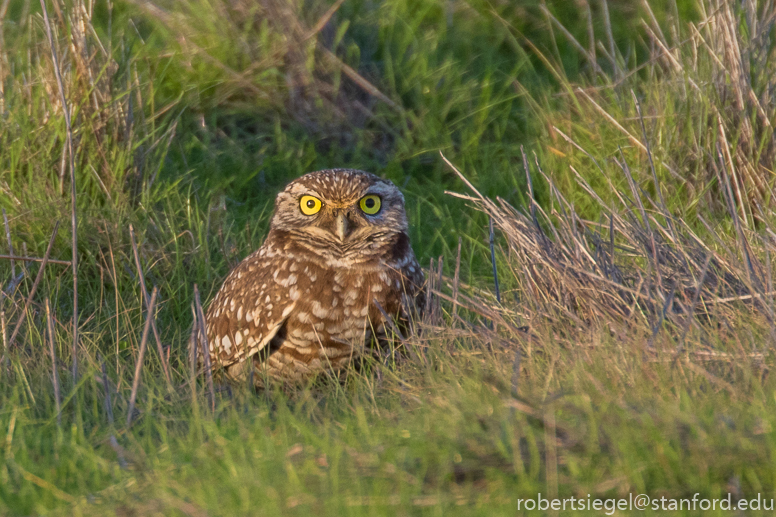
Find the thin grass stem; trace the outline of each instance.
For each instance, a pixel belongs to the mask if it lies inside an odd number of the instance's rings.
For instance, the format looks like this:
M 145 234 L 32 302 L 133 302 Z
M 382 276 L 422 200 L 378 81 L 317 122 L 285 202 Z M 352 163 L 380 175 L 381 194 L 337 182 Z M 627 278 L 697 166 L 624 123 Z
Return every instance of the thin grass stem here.
M 129 227 L 131 243 L 139 280 L 142 297 L 146 307 L 149 307 L 150 302 L 147 290 L 143 271 L 140 260 L 137 246 L 135 238 L 133 225 L 130 224 Z M 152 329 L 164 375 L 170 392 L 173 390 L 172 382 L 168 366 L 166 362 L 162 344 L 157 327 L 155 322 L 155 318 L 152 318 Z
M 48 296 L 45 301 L 47 327 L 49 340 L 51 360 L 52 362 L 52 380 L 54 389 L 56 414 L 57 420 L 57 425 L 61 428 L 61 401 L 59 381 L 57 370 L 57 362 L 55 344 L 54 322 L 49 299 Z
M 140 347 L 136 363 L 132 388 L 128 410 L 127 409 L 126 427 L 128 428 L 132 421 L 135 405 L 143 364 L 143 360 L 147 344 L 148 337 L 151 326 L 151 321 L 154 317 L 154 310 L 156 302 L 156 298 L 158 290 L 154 286 L 146 315 L 146 320 L 141 340 Z
M 36 293 L 37 289 L 42 278 L 58 231 L 59 222 L 57 221 L 48 244 L 43 260 L 40 266 L 34 282 L 18 320 L 9 340 L 9 348 L 13 347 L 16 338 L 23 324 L 33 297 Z
M 50 47 L 57 85 L 64 114 L 66 127 L 66 136 L 68 151 L 71 186 L 71 211 L 72 253 L 73 297 L 73 317 L 72 374 L 74 381 L 78 376 L 78 363 L 77 359 L 78 341 L 78 258 L 77 215 L 76 211 L 77 203 L 77 195 L 75 175 L 75 156 L 73 141 L 73 133 L 69 108 L 65 94 L 65 90 L 61 75 L 60 68 L 45 0 L 40 0 L 43 14 L 47 37 Z

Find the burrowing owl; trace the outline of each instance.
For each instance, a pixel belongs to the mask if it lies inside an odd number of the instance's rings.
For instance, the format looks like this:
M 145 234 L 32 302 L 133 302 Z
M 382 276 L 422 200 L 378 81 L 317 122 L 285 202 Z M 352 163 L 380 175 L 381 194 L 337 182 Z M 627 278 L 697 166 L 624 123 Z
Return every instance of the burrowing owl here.
M 326 370 L 340 370 L 365 351 L 367 344 L 383 341 L 392 328 L 383 313 L 402 321 L 421 306 L 423 275 L 411 248 L 403 195 L 391 182 L 359 170 L 335 169 L 309 173 L 290 183 L 277 197 L 268 235 L 263 245 L 231 271 L 207 311 L 207 332 L 213 369 L 223 369 L 231 379 L 245 378 L 254 367 L 253 378 L 258 386 L 268 377 L 284 381 L 296 381 Z

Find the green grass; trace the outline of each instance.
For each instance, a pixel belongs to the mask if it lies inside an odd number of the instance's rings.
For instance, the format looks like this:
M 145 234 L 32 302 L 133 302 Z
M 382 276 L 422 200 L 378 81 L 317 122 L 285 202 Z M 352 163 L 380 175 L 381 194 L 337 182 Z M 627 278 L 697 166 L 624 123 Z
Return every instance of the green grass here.
M 741 54 L 726 53 L 731 43 L 701 25 L 702 42 L 690 28 L 711 13 L 709 2 L 650 2 L 662 35 L 652 39 L 640 20 L 658 32 L 645 6 L 622 1 L 592 2 L 589 20 L 583 3 L 547 2 L 556 24 L 543 13 L 540 2 L 345 1 L 316 35 L 308 33 L 332 5 L 321 0 L 302 4 L 167 0 L 152 4 L 122 0 L 117 2 L 47 4 L 73 119 L 77 191 L 79 278 L 79 377 L 71 377 L 73 287 L 70 267 L 48 264 L 15 343 L 0 360 L 0 513 L 88 515 L 413 515 L 418 514 L 515 515 L 518 499 L 553 496 L 604 499 L 643 493 L 655 498 L 775 497 L 776 389 L 773 378 L 772 242 L 773 106 L 773 35 L 756 35 L 745 12 L 727 1 Z M 231 267 L 263 242 L 276 193 L 290 180 L 312 170 L 343 166 L 367 169 L 392 180 L 405 192 L 414 250 L 424 265 L 441 256 L 451 282 L 460 237 L 462 307 L 454 319 L 452 304 L 443 299 L 441 318 L 425 320 L 408 353 L 385 365 L 369 364 L 341 383 L 328 379 L 294 390 L 257 393 L 245 386 L 219 386 L 213 414 L 201 378 L 192 394 L 187 358 L 194 284 L 208 303 Z M 69 178 L 63 153 L 66 129 L 39 4 L 12 0 L 0 15 L 0 196 L 16 255 L 43 256 L 56 220 L 61 222 L 51 258 L 71 257 Z M 156 323 L 169 353 L 174 389 L 166 387 L 154 339 L 148 341 L 133 424 L 124 426 L 145 316 L 129 231 L 133 224 L 146 283 L 160 289 Z M 486 196 L 531 213 L 523 152 L 530 167 L 540 227 L 568 252 L 564 258 L 522 247 L 538 234 L 519 225 L 520 216 L 445 194 L 446 190 L 473 194 L 439 155 L 441 151 Z M 5 345 L 21 314 L 40 265 L 21 262 L 0 262 Z M 627 278 L 615 287 L 601 280 L 600 258 L 609 250 L 609 218 L 640 222 L 644 212 L 652 218 L 646 235 L 691 264 L 653 254 L 638 237 L 638 224 L 615 226 L 616 264 Z M 44 300 L 51 300 L 62 402 L 61 425 L 57 420 Z M 501 304 L 495 303 L 488 239 L 488 216 L 496 221 Z M 717 260 L 691 318 L 686 318 L 708 252 Z M 642 293 L 625 317 L 614 301 L 623 291 Z M 628 164 L 645 211 L 638 209 L 623 164 Z M 600 44 L 590 59 L 589 27 Z M 723 184 L 732 175 L 733 210 Z M 645 139 L 632 94 L 643 109 Z M 654 176 L 643 148 L 646 141 L 655 164 Z M 655 41 L 675 49 L 672 62 Z M 749 82 L 735 79 L 740 64 Z

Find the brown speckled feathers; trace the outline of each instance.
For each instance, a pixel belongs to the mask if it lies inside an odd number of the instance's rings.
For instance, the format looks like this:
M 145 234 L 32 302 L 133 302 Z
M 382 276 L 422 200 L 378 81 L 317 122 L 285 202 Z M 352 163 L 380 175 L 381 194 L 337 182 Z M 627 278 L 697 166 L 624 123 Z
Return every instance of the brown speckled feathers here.
M 371 343 L 384 339 L 386 332 L 384 317 L 377 304 L 389 315 L 403 320 L 423 306 L 423 276 L 410 245 L 403 196 L 391 182 L 361 171 L 338 169 L 310 173 L 290 183 L 277 197 L 268 235 L 263 245 L 231 271 L 208 309 L 206 319 L 211 362 L 215 370 L 223 369 L 231 379 L 244 378 L 250 371 L 246 365 L 256 369 L 255 384 L 263 385 L 267 377 L 288 381 L 300 380 L 326 370 L 336 371 L 345 367 Z

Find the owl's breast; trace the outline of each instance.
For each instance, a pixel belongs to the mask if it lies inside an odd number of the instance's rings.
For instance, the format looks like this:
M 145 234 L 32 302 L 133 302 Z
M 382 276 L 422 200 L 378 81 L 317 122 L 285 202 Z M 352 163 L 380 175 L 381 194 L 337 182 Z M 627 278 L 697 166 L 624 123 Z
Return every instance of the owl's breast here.
M 341 257 L 324 257 L 286 248 L 282 251 L 270 248 L 266 253 L 274 255 L 274 268 L 263 277 L 280 301 L 286 300 L 276 333 L 268 344 L 266 352 L 254 355 L 253 364 L 271 376 L 286 380 L 300 379 L 327 370 L 338 370 L 346 366 L 377 338 L 380 342 L 387 332 L 384 313 L 392 317 L 398 317 L 401 311 L 403 297 L 414 299 L 422 282 L 422 273 L 410 251 L 398 260 L 391 257 L 376 258 L 360 262 Z M 266 296 L 259 288 L 258 297 L 252 304 L 274 315 L 280 307 L 265 305 Z
M 313 373 L 323 369 L 338 369 L 346 365 L 352 358 L 361 354 L 366 344 L 385 333 L 383 316 L 375 303 L 379 304 L 387 314 L 398 314 L 401 302 L 402 274 L 387 267 L 323 269 L 307 263 L 300 271 L 296 287 L 299 293 L 294 309 L 289 315 L 282 332 L 276 339 L 277 352 L 270 356 L 268 366 L 277 371 Z
M 363 337 L 365 330 L 382 323 L 383 317 L 375 303 L 379 304 L 388 314 L 395 314 L 398 310 L 401 302 L 402 282 L 401 274 L 386 267 L 376 267 L 368 268 L 358 267 L 311 271 L 308 284 L 299 286 L 300 296 L 294 312 L 289 319 L 289 323 L 317 334 L 316 339 L 351 340 Z

